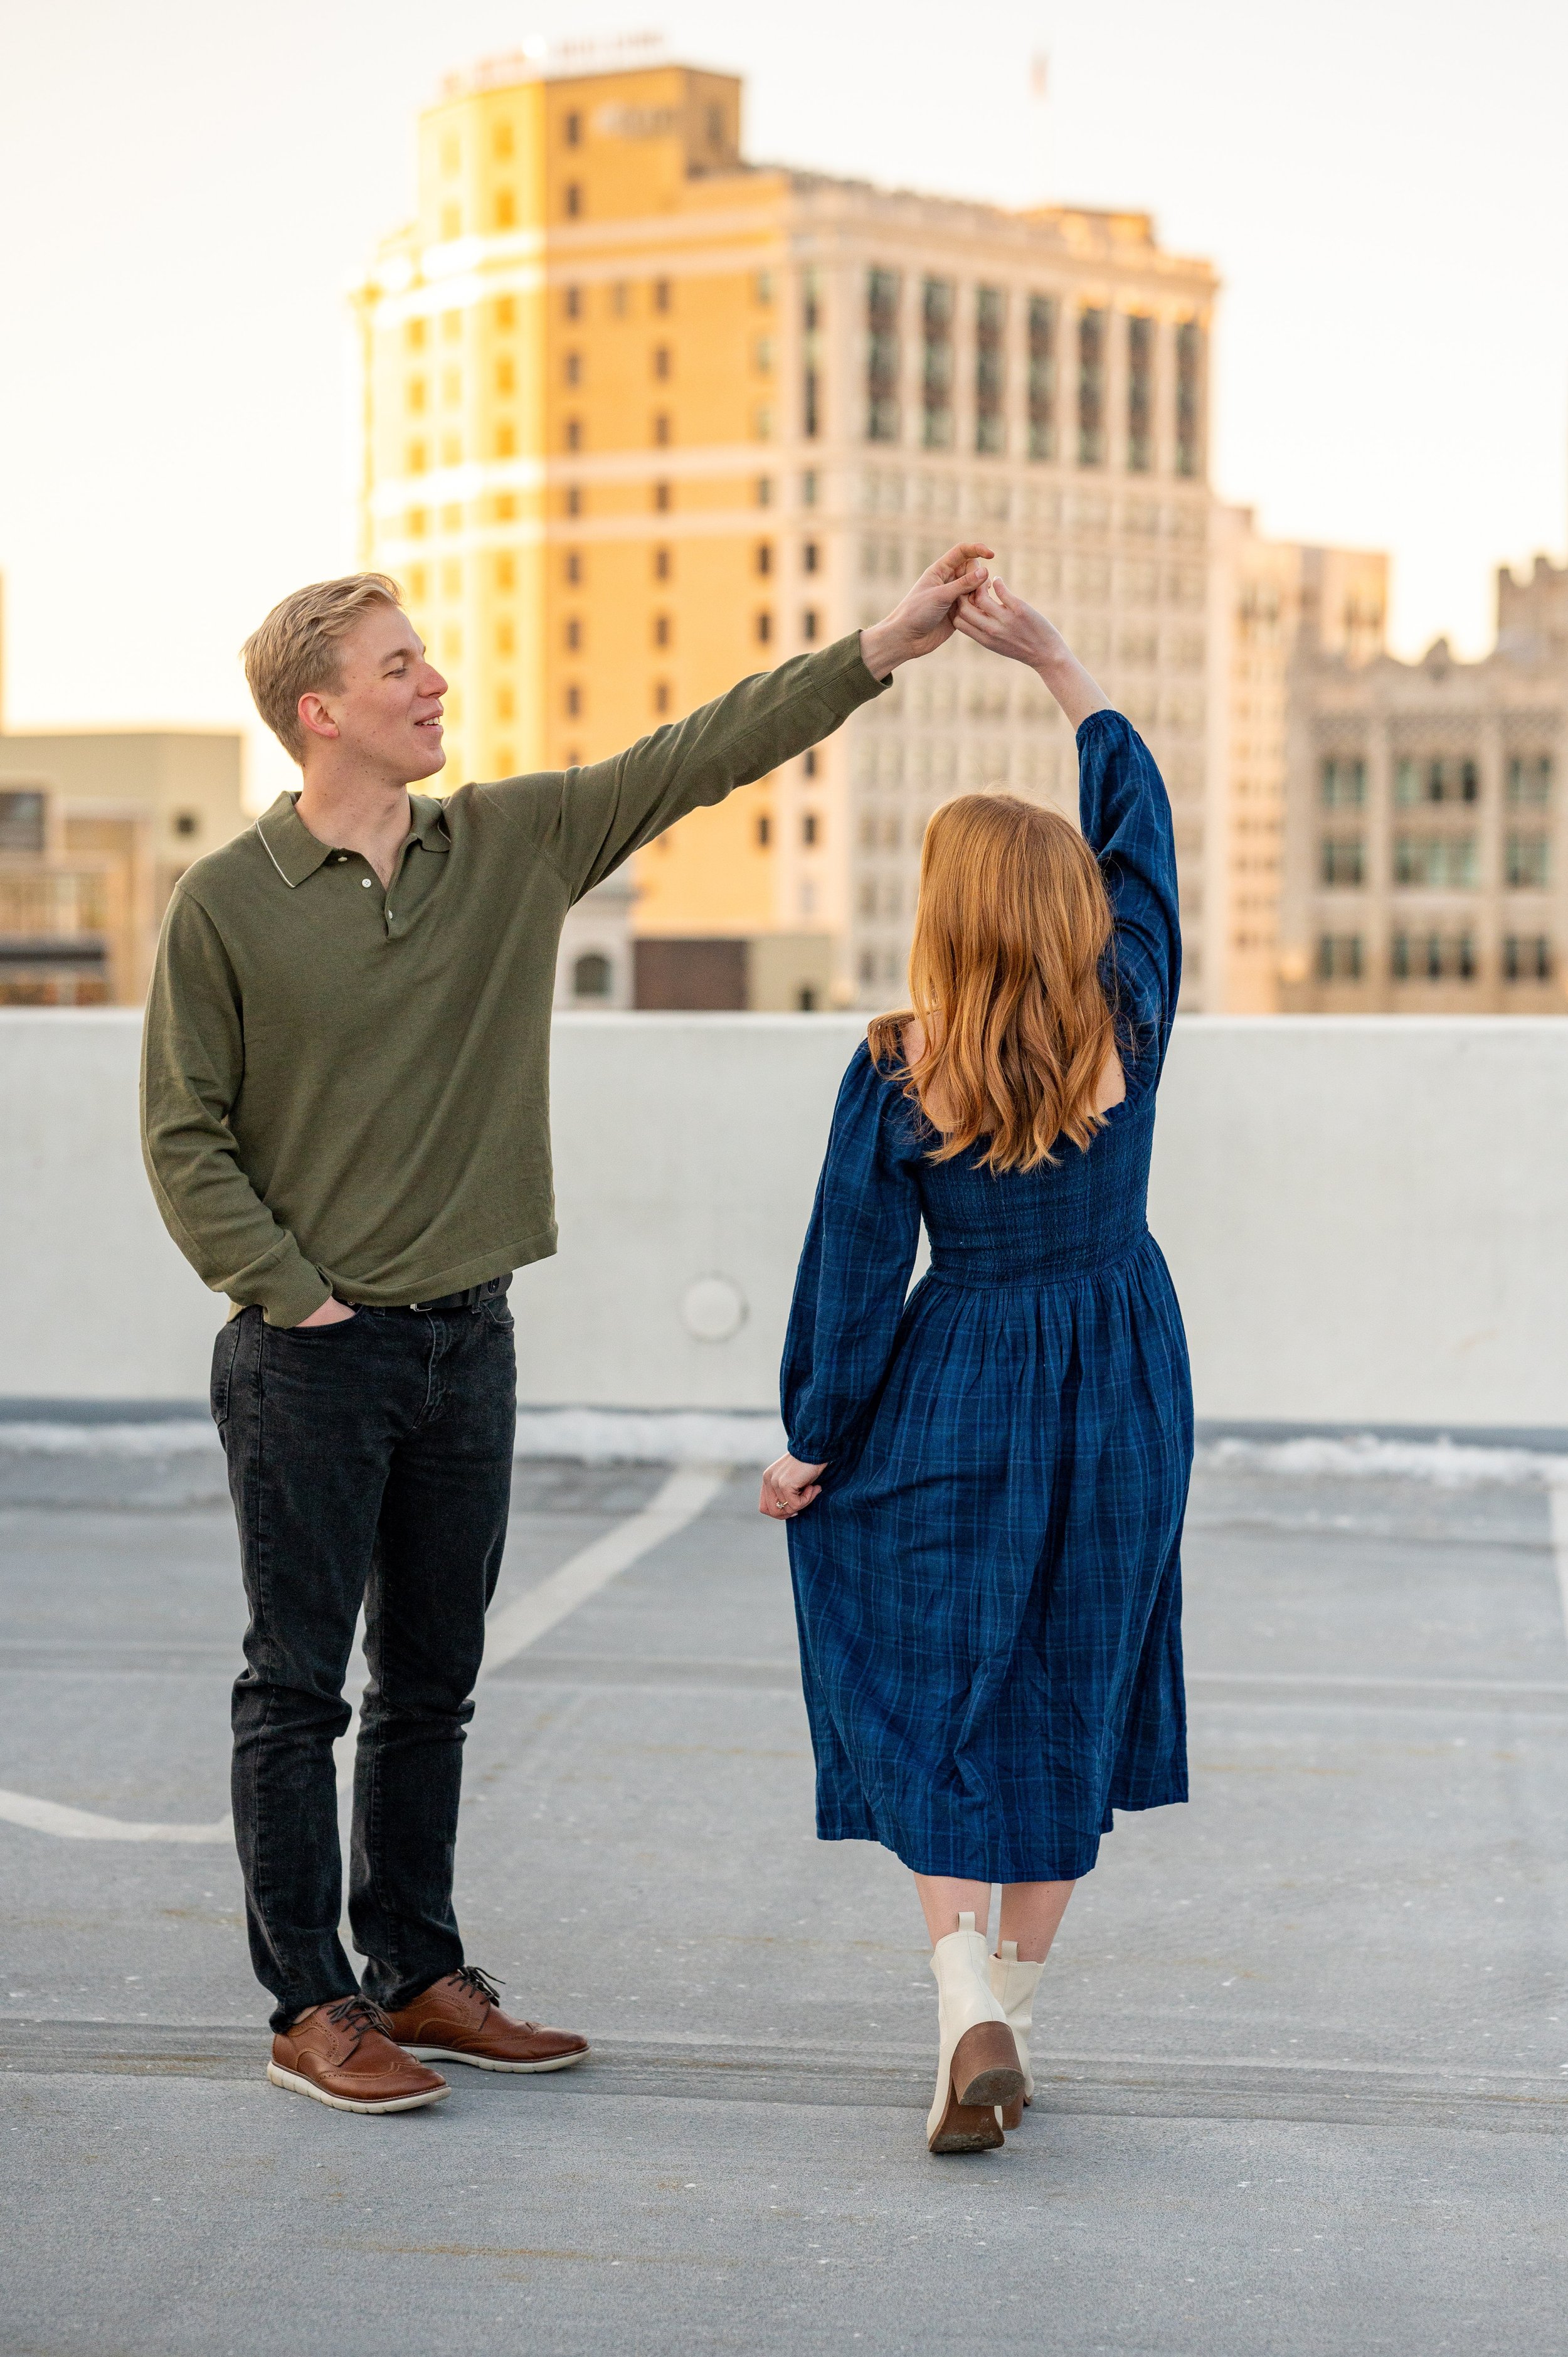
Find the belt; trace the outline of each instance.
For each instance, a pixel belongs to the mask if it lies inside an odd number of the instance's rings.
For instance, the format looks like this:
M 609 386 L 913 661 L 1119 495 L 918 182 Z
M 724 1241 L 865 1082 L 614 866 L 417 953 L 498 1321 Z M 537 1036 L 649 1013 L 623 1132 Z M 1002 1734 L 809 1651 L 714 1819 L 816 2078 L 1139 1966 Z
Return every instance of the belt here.
M 441 1297 L 392 1307 L 421 1312 L 441 1312 L 477 1308 L 486 1300 L 503 1294 L 510 1288 L 511 1275 L 510 1272 Z

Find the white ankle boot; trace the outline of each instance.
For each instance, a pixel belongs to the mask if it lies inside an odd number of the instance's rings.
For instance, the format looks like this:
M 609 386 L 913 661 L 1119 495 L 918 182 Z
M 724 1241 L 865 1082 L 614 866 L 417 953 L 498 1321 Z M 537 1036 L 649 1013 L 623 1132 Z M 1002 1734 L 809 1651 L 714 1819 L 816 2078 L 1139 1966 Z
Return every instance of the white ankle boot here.
M 991 1988 L 985 1936 L 976 1930 L 972 1913 L 960 1916 L 960 1929 L 937 1942 L 929 1962 L 940 1993 L 940 2047 L 935 2096 L 928 2119 L 928 2146 L 934 2152 L 974 2151 L 993 2147 L 1004 2141 L 997 2112 L 1022 2099 L 1024 2079 L 1004 2010 Z
M 1002 2124 L 1005 2128 L 1020 2126 L 1024 2105 L 1032 2102 L 1034 2088 L 1029 2043 L 1033 2027 L 1032 2013 L 1035 1994 L 1045 1964 L 1018 1961 L 1016 1941 L 1002 1942 L 998 1954 L 989 1959 L 989 1979 L 993 1994 L 1002 2007 L 1014 2036 L 1023 2080 L 1022 2091 L 1011 2104 L 1003 2107 Z

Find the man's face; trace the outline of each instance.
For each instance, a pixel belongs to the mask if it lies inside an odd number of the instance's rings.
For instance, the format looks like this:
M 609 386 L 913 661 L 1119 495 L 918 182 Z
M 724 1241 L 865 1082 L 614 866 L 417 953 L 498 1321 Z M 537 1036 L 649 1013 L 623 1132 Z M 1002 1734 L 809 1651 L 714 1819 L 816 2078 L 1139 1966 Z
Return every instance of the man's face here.
M 308 745 L 319 738 L 332 739 L 393 784 L 405 785 L 436 774 L 445 765 L 442 705 L 447 683 L 426 658 L 424 647 L 404 612 L 380 602 L 360 616 L 339 645 L 341 685 L 301 699 L 300 715 Z

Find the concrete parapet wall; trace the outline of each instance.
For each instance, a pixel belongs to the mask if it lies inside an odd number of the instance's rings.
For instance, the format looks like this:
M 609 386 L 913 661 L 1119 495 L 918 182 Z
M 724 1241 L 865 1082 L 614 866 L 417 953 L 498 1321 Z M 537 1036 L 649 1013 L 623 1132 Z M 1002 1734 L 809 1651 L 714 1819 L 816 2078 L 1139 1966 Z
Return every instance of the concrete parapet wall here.
M 1568 1423 L 1568 1018 L 1190 1018 L 1178 1025 L 1162 1103 L 1150 1220 L 1176 1274 L 1191 1339 L 1198 1413 L 1216 1419 L 1550 1426 Z M 521 1273 L 515 1286 L 521 1398 L 532 1404 L 751 1409 L 773 1405 L 779 1340 L 836 1083 L 862 1028 L 853 1017 L 561 1016 L 555 1028 L 553 1103 L 562 1247 L 558 1259 Z M 222 1313 L 163 1233 L 141 1168 L 134 1119 L 138 1019 L 127 1011 L 0 1011 L 0 1397 L 39 1399 L 193 1399 L 204 1393 L 210 1339 Z

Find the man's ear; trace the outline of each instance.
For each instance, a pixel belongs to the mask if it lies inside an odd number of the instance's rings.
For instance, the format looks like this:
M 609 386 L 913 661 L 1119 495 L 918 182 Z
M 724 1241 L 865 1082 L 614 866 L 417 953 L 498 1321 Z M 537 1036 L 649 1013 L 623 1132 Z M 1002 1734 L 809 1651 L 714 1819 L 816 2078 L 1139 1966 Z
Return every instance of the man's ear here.
M 328 738 L 338 738 L 340 731 L 321 696 L 313 691 L 300 696 L 296 709 L 301 726 L 312 735 Z

